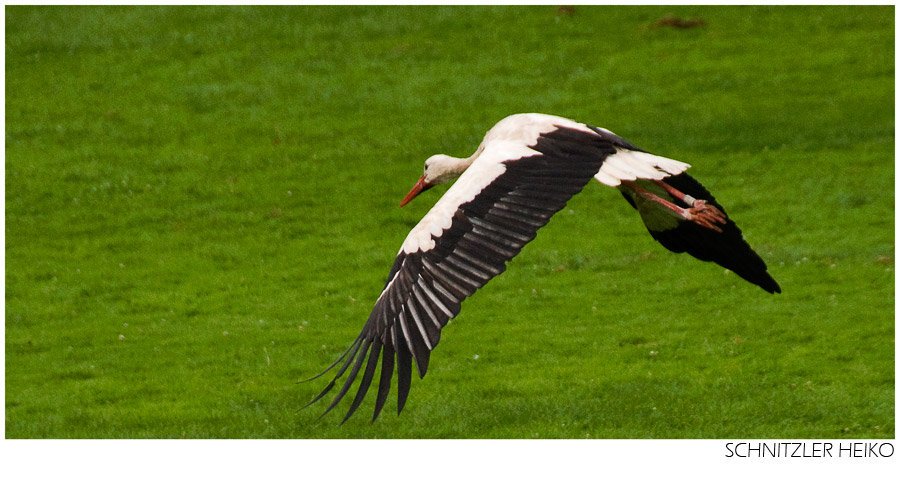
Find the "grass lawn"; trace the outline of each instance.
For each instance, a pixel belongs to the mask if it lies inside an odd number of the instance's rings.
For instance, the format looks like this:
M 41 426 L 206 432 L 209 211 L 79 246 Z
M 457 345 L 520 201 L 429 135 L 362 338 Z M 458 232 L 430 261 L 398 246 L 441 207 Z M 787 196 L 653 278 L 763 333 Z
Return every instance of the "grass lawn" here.
M 549 7 L 70 8 L 6 6 L 6 206 L 5 422 L 7 438 L 891 438 L 895 436 L 894 219 L 894 7 L 581 7 L 570 11 Z M 618 192 L 592 184 L 574 198 L 500 276 L 471 298 L 445 330 L 425 380 L 415 380 L 406 410 L 396 417 L 393 398 L 377 423 L 369 424 L 374 394 L 348 423 L 338 426 L 349 401 L 319 421 L 325 403 L 298 412 L 328 381 L 295 384 L 325 368 L 358 335 L 407 232 L 441 195 L 430 191 L 403 209 L 396 207 L 433 153 L 469 156 L 492 123 L 516 112 L 549 112 L 611 129 L 640 147 L 693 164 L 692 174 L 714 192 L 764 259 L 785 293 L 773 297 L 716 266 L 669 253 L 655 242 Z M 663 25 L 673 17 L 703 20 L 691 29 Z

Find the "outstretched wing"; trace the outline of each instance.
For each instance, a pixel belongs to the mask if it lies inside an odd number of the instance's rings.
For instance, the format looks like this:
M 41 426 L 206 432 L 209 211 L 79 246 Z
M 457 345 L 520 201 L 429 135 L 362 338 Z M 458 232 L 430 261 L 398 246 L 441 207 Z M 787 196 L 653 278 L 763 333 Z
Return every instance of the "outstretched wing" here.
M 397 256 L 384 288 L 359 336 L 347 351 L 328 370 L 341 364 L 336 376 L 310 404 L 325 396 L 349 369 L 349 374 L 325 413 L 333 409 L 348 392 L 366 362 L 358 389 L 344 421 L 358 408 L 373 381 L 379 359 L 382 364 L 372 421 L 378 417 L 386 401 L 396 366 L 398 396 L 397 413 L 403 409 L 409 392 L 413 362 L 421 379 L 426 373 L 431 352 L 438 343 L 443 326 L 459 313 L 461 303 L 491 279 L 504 271 L 507 263 L 535 236 L 538 230 L 595 176 L 605 158 L 615 152 L 616 136 L 604 132 L 561 127 L 540 135 L 534 144 L 527 145 L 501 140 L 487 143 L 481 154 L 410 233 Z
M 635 193 L 624 187 L 620 187 L 623 195 L 632 206 L 638 210 L 651 236 L 670 251 L 677 253 L 686 252 L 701 260 L 714 262 L 730 270 L 734 271 L 737 275 L 771 293 L 781 293 L 781 288 L 767 271 L 767 265 L 744 239 L 741 231 L 709 191 L 686 172 L 663 179 L 665 182 L 687 195 L 706 201 L 726 214 L 727 222 L 721 226 L 722 233 L 674 217 L 657 204 Z M 682 207 L 690 207 L 687 203 L 673 197 L 652 183 L 637 182 L 646 189 Z

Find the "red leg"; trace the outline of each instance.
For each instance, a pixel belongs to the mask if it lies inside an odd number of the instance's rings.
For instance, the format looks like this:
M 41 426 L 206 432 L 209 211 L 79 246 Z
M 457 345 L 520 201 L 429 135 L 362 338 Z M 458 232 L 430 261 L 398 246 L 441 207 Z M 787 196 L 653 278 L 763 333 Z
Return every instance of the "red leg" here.
M 622 184 L 639 195 L 660 205 L 682 219 L 694 222 L 699 225 L 722 233 L 719 224 L 725 224 L 728 218 L 717 208 L 708 204 L 702 200 L 695 199 L 656 179 L 655 182 L 676 198 L 692 205 L 688 210 L 662 198 L 630 181 L 622 181 Z
M 653 180 L 653 182 L 668 192 L 669 194 L 678 199 L 681 200 L 690 206 L 693 206 L 696 199 L 688 195 L 687 195 L 675 188 L 661 180 Z
M 682 208 L 673 203 L 668 201 L 630 181 L 622 181 L 622 185 L 632 190 L 638 194 L 649 200 L 651 200 L 659 204 L 673 212 L 678 216 L 686 218 L 687 209 Z
M 661 180 L 652 180 L 659 186 L 665 190 L 674 197 L 683 201 L 698 212 L 706 213 L 710 213 L 712 218 L 723 225 L 727 222 L 727 216 L 721 210 L 714 206 L 709 204 L 704 200 L 696 199 L 691 196 L 684 193 Z

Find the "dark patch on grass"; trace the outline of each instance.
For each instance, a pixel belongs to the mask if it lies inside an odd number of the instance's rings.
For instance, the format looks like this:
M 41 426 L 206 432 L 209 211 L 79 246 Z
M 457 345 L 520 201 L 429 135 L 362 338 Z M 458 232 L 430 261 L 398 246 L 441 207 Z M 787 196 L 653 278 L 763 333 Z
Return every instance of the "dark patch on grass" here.
M 655 28 L 659 28 L 670 27 L 678 29 L 691 29 L 706 26 L 707 24 L 705 20 L 701 18 L 683 18 L 672 15 L 666 15 L 666 16 L 656 21 L 651 25 Z
M 94 372 L 86 370 L 79 371 L 73 371 L 65 372 L 54 375 L 54 378 L 65 381 L 72 380 L 86 380 L 94 378 L 97 376 Z
M 624 346 L 628 345 L 633 346 L 638 346 L 646 344 L 648 341 L 647 339 L 641 336 L 629 336 L 619 341 L 619 346 Z

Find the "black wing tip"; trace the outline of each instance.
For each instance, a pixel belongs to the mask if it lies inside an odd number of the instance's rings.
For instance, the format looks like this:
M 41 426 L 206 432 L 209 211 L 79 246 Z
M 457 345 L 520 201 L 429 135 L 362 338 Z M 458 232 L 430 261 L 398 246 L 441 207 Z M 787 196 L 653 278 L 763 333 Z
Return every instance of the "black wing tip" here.
M 758 255 L 748 247 L 747 248 L 752 254 L 752 260 L 750 260 L 751 256 L 743 256 L 749 259 L 739 262 L 725 262 L 715 259 L 703 261 L 711 261 L 734 273 L 740 278 L 750 284 L 757 286 L 769 294 L 780 294 L 782 291 L 781 287 L 773 277 L 768 272 L 766 265 Z
M 738 263 L 730 263 L 713 260 L 720 265 L 736 273 L 739 277 L 771 294 L 780 294 L 782 291 L 781 287 L 773 277 L 768 272 L 765 262 L 744 242 L 747 251 L 744 255 L 745 261 Z
M 770 276 L 766 273 L 766 278 L 760 282 L 756 283 L 767 292 L 771 294 L 781 294 L 782 290 L 779 284 Z
M 349 366 L 353 366 L 347 378 L 343 382 L 340 391 L 325 410 L 316 418 L 316 422 L 323 418 L 336 407 L 349 391 L 360 370 L 360 366 L 368 355 L 368 361 L 354 399 L 348 411 L 342 419 L 340 425 L 345 424 L 359 408 L 370 387 L 378 363 L 381 363 L 382 374 L 380 378 L 374 411 L 369 424 L 376 422 L 381 412 L 389 393 L 394 372 L 395 358 L 396 353 L 390 341 L 386 343 L 382 342 L 380 338 L 366 338 L 362 335 L 342 357 L 344 364 L 337 374 L 325 388 L 312 400 L 303 406 L 297 409 L 298 412 L 321 400 L 334 388 Z M 405 389 L 401 381 L 400 392 L 409 392 L 408 377 Z M 404 351 L 408 363 L 413 363 L 411 354 Z M 406 402 L 404 398 L 398 400 L 401 407 Z
M 337 378 L 335 378 L 328 384 L 324 390 L 320 392 L 317 396 L 306 404 L 297 409 L 297 413 L 301 410 L 305 409 L 323 398 L 335 386 Z
M 368 353 L 368 361 L 363 376 L 357 389 L 356 395 L 347 413 L 341 422 L 342 425 L 354 414 L 361 404 L 367 393 L 371 384 L 382 350 L 382 344 L 379 338 L 376 337 L 372 343 L 369 351 L 362 354 Z
M 772 295 L 778 294 L 782 294 L 782 289 L 776 282 L 767 280 L 765 281 L 747 280 L 751 283 L 759 287 L 764 291 Z
M 724 264 L 715 262 L 725 268 L 734 272 L 742 279 L 749 283 L 757 286 L 769 294 L 781 294 L 782 290 L 780 286 L 770 274 L 764 269 L 748 269 L 743 267 L 727 266 L 733 264 Z
M 416 371 L 420 379 L 423 379 L 426 374 L 428 369 L 429 361 L 430 351 L 427 351 L 424 356 L 424 360 L 417 357 L 414 360 Z

